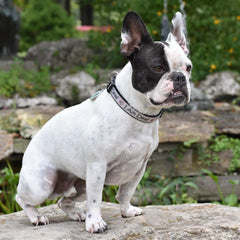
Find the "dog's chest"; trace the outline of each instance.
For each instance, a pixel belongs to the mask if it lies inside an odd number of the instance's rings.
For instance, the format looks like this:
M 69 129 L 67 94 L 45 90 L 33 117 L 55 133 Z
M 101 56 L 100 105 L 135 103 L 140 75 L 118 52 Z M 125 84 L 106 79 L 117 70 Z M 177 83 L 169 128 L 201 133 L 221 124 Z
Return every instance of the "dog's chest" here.
M 133 177 L 138 172 L 145 166 L 148 160 L 154 149 L 154 145 L 153 141 L 147 143 L 145 142 L 136 141 L 133 140 L 128 142 L 124 145 L 126 146 L 124 150 L 112 161 L 108 164 L 105 183 L 107 184 L 114 185 L 119 185 L 123 184 Z

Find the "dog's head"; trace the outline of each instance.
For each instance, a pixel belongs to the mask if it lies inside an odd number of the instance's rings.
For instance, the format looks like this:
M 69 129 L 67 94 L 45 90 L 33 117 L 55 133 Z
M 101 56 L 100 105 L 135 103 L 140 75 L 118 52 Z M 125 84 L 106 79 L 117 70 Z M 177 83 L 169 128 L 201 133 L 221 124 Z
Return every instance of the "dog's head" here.
M 181 13 L 177 12 L 172 21 L 172 27 L 167 39 L 165 42 L 160 42 L 153 41 L 142 20 L 135 12 L 129 12 L 124 18 L 121 36 L 122 40 L 121 45 L 121 53 L 128 57 L 132 66 L 132 86 L 138 91 L 144 94 L 148 101 L 153 107 L 160 108 L 168 108 L 174 106 L 182 106 L 189 102 L 190 98 L 190 88 L 189 79 L 191 74 L 192 64 L 190 60 L 187 56 L 189 51 L 187 45 L 185 21 Z

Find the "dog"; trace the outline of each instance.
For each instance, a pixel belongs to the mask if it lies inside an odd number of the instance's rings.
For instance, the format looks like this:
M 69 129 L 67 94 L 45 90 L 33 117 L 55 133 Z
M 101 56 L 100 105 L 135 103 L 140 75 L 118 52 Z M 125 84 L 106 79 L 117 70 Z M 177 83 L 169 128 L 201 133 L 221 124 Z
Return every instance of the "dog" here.
M 33 225 L 44 225 L 49 223 L 47 217 L 41 215 L 34 206 L 41 204 L 44 200 L 58 196 L 63 196 L 58 202 L 59 207 L 73 220 L 84 221 L 86 230 L 92 233 L 101 233 L 107 229 L 107 225 L 102 218 L 100 207 L 102 199 L 103 184 L 119 186 L 116 198 L 120 204 L 120 209 L 122 217 L 132 217 L 144 214 L 141 209 L 130 204 L 131 198 L 144 173 L 149 158 L 158 145 L 158 123 L 164 109 L 174 106 L 182 106 L 190 101 L 190 88 L 189 79 L 191 74 L 192 64 L 188 56 L 188 51 L 185 22 L 181 13 L 177 12 L 173 18 L 171 31 L 165 42 L 153 41 L 141 17 L 136 12 L 128 12 L 124 18 L 121 35 L 121 53 L 127 57 L 129 61 L 102 92 L 93 98 L 66 109 L 57 114 L 47 122 L 31 141 L 25 152 L 17 191 L 16 200 L 30 220 Z M 75 202 L 84 200 L 86 199 L 87 211 L 85 212 L 75 207 Z

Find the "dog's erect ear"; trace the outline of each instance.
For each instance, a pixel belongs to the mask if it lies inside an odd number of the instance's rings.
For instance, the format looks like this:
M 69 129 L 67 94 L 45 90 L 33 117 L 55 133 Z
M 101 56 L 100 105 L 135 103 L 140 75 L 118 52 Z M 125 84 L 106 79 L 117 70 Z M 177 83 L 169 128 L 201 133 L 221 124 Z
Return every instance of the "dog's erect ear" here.
M 169 42 L 173 40 L 173 38 L 175 39 L 184 51 L 187 56 L 189 52 L 187 39 L 186 36 L 187 32 L 186 27 L 186 23 L 184 18 L 180 12 L 177 12 L 174 16 L 172 20 L 171 32 L 170 32 L 166 41 Z
M 138 50 L 145 44 L 149 43 L 153 40 L 152 39 L 146 28 L 144 23 L 140 16 L 134 12 L 128 12 L 125 17 L 123 23 L 121 35 L 122 40 L 120 50 L 121 48 L 121 53 L 126 56 L 130 56 L 134 51 Z

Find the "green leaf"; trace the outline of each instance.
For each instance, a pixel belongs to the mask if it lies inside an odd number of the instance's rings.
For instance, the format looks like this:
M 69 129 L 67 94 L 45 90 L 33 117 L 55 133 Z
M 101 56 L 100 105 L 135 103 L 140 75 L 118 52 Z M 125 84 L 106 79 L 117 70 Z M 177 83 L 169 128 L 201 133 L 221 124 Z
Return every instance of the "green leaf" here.
M 239 180 L 229 180 L 229 184 L 230 183 L 233 185 L 238 185 L 239 184 Z
M 169 186 L 166 186 L 166 187 L 162 189 L 159 195 L 160 200 L 161 199 L 169 189 Z
M 228 194 L 230 195 L 226 196 L 224 200 L 227 205 L 230 206 L 235 206 L 237 203 L 238 202 L 237 195 L 232 193 L 233 194 Z
M 187 186 L 193 188 L 198 191 L 199 189 L 197 185 L 195 183 L 191 182 L 187 182 L 186 184 L 185 182 L 185 186 Z
M 215 183 L 218 183 L 218 177 L 215 175 L 210 171 L 206 169 L 202 169 L 203 172 L 207 174 L 211 177 L 214 182 L 215 180 Z

